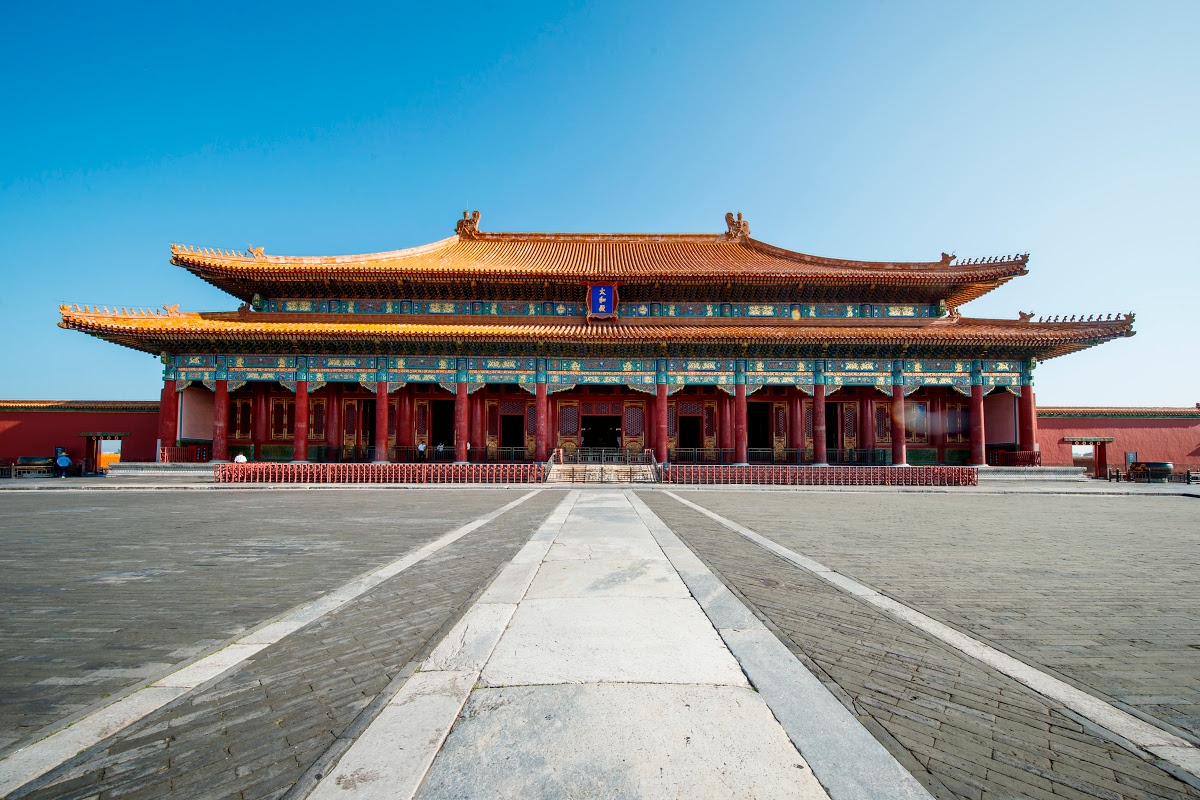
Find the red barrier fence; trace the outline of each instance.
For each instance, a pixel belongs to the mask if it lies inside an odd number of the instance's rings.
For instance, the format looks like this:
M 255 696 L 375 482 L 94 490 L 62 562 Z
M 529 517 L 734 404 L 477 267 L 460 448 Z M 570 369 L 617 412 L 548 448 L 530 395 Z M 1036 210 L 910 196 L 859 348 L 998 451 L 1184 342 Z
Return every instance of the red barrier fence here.
M 218 483 L 497 483 L 506 484 L 543 482 L 545 469 L 543 464 L 457 464 L 431 463 L 284 463 L 256 462 L 252 463 L 222 463 L 214 465 L 214 480 Z
M 210 449 L 208 445 L 190 445 L 179 447 L 169 447 L 165 446 L 160 448 L 159 463 L 197 463 L 209 461 L 210 455 Z
M 679 484 L 810 485 L 859 486 L 977 486 L 978 469 L 967 467 L 937 466 L 881 467 L 836 466 L 821 467 L 757 465 L 672 465 L 660 467 L 661 482 Z

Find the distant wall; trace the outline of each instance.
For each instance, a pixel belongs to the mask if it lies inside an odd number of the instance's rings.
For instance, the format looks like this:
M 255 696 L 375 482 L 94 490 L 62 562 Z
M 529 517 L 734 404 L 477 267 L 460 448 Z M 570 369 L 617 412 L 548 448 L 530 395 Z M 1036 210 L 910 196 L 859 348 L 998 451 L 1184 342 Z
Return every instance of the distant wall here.
M 158 402 L 48 401 L 0 401 L 0 460 L 11 462 L 22 456 L 53 456 L 56 447 L 64 447 L 74 462 L 84 460 L 87 441 L 80 433 L 128 433 L 122 440 L 122 461 L 154 461 L 156 456 Z
M 1171 461 L 1177 470 L 1200 469 L 1200 410 L 1184 408 L 1138 409 L 1113 408 L 1109 409 L 1047 407 L 1038 410 L 1038 437 L 1044 465 L 1072 465 L 1071 445 L 1064 442 L 1064 437 L 1111 437 L 1115 440 L 1107 445 L 1108 465 L 1123 468 L 1126 452 L 1136 452 L 1140 461 Z

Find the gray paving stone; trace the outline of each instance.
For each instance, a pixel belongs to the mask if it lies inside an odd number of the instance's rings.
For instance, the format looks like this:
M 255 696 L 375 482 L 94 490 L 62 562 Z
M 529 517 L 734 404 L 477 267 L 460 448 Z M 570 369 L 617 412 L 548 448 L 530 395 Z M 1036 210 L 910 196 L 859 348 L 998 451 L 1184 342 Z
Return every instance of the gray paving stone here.
M 346 606 L 260 652 L 245 667 L 136 724 L 89 754 L 82 764 L 56 770 L 24 797 L 56 798 L 67 785 L 83 780 L 94 790 L 144 792 L 157 797 L 203 797 L 276 796 L 291 787 L 382 689 L 412 660 L 422 657 L 432 638 L 447 625 L 504 561 L 511 557 L 563 496 L 557 492 L 544 492 L 382 584 Z M 115 763 L 131 773 L 143 769 L 144 780 L 108 781 Z M 256 765 L 249 774 L 238 767 Z
M 818 676 L 840 688 L 869 722 L 868 729 L 887 734 L 879 740 L 895 754 L 934 795 L 966 798 L 1102 796 L 1111 791 L 1121 798 L 1163 797 L 1200 798 L 1199 791 L 1118 746 L 1083 731 L 1082 726 L 1063 716 L 1051 701 L 877 611 L 662 494 L 639 491 L 641 498 L 781 636 L 786 644 L 818 668 Z M 706 493 L 691 493 L 687 497 L 768 536 L 758 524 L 768 518 L 800 537 L 798 520 L 819 519 L 830 512 L 820 495 L 784 496 L 777 505 L 774 496 L 755 492 L 746 508 L 728 509 L 732 493 L 722 492 L 723 508 Z M 910 583 L 936 582 L 941 568 L 934 554 L 926 554 L 926 567 L 919 572 L 914 554 Z M 899 578 L 892 578 L 897 598 L 906 599 Z M 976 589 L 976 608 L 987 601 L 986 590 Z M 1060 768 L 1057 760 L 1067 754 L 1074 760 Z M 845 549 L 868 537 L 858 532 Z M 795 544 L 783 544 L 819 558 Z M 876 557 L 885 562 L 885 555 L 876 548 Z M 816 500 L 816 509 L 803 505 Z M 916 508 L 906 509 L 916 519 Z
M 517 491 L 485 490 L 455 493 L 354 491 L 319 493 L 280 490 L 260 493 L 188 492 L 13 492 L 0 494 L 0 651 L 0 754 L 50 724 L 299 603 L 306 601 L 520 496 Z

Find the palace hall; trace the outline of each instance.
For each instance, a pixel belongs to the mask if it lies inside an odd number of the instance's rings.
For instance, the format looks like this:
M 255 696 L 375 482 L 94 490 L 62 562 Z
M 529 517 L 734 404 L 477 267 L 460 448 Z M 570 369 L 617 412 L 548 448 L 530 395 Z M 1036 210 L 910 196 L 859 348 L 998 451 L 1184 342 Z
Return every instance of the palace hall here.
M 171 262 L 241 301 L 237 310 L 204 312 L 61 306 L 61 326 L 160 357 L 164 375 L 158 422 L 159 460 L 352 461 L 546 461 L 552 453 L 652 454 L 658 463 L 930 465 L 1039 464 L 1033 377 L 1037 363 L 1133 333 L 1133 314 L 1043 319 L 984 319 L 965 316 L 961 306 L 1028 272 L 1028 255 L 966 259 L 947 254 L 926 262 L 871 262 L 805 255 L 754 239 L 742 215 L 727 214 L 724 232 L 704 234 L 487 233 L 477 212 L 463 214 L 450 238 L 397 251 L 342 256 L 291 256 L 172 245 Z

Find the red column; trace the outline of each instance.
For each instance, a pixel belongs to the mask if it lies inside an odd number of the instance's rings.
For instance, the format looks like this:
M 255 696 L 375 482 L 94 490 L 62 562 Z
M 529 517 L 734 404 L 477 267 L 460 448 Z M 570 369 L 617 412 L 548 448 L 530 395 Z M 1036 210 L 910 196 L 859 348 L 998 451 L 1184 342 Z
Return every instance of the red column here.
M 799 446 L 796 444 L 798 431 L 794 423 L 794 412 L 796 400 L 796 391 L 790 388 L 786 390 L 785 404 L 786 403 L 785 421 L 786 435 L 786 448 L 791 449 L 795 449 Z
M 747 396 L 745 383 L 738 383 L 735 387 L 734 407 L 733 411 L 734 421 L 734 464 L 748 464 Z
M 944 390 L 926 387 L 925 391 L 929 401 L 929 413 L 927 421 L 930 445 L 936 449 L 936 457 L 939 464 L 945 463 L 945 409 Z
M 341 415 L 342 407 L 341 390 L 334 384 L 326 384 L 326 419 L 325 424 L 326 446 L 332 448 L 340 448 L 342 443 Z
M 892 455 L 893 466 L 906 466 L 906 431 L 905 400 L 903 386 L 895 385 L 892 391 L 891 417 Z
M 160 406 L 158 416 L 158 443 L 160 448 L 177 446 L 178 440 L 178 423 L 179 395 L 176 389 L 176 381 L 172 379 L 166 379 L 160 396 Z M 156 460 L 162 460 L 161 449 L 156 456 Z
M 723 450 L 730 450 L 733 446 L 732 398 L 722 390 L 720 397 L 720 406 L 719 447 Z
M 824 384 L 815 384 L 813 396 L 813 423 L 814 465 L 827 465 L 827 434 L 825 388 Z
M 667 462 L 668 456 L 668 397 L 666 384 L 658 384 L 656 388 L 656 397 L 654 418 L 656 459 L 661 463 Z
M 413 404 L 410 389 L 406 387 L 398 393 L 397 423 L 397 446 L 401 448 L 407 448 L 412 446 L 413 438 L 413 431 L 412 416 Z
M 869 451 L 874 450 L 876 445 L 875 436 L 875 396 L 876 390 L 872 388 L 864 388 L 860 395 L 860 415 L 858 448 Z
M 970 409 L 970 465 L 979 466 L 986 464 L 985 452 L 984 403 L 983 385 L 975 384 L 971 386 Z
M 467 461 L 467 443 L 469 434 L 468 419 L 468 384 L 460 381 L 456 386 L 455 411 L 455 458 L 456 462 L 462 463 Z
M 535 459 L 539 462 L 545 462 L 549 457 L 549 421 L 547 384 L 538 382 L 535 386 L 535 415 L 536 421 L 535 444 Z
M 294 421 L 293 452 L 292 462 L 307 462 L 307 455 L 309 428 L 308 414 L 309 406 L 307 381 L 302 380 L 296 382 Z
M 478 390 L 470 399 L 470 435 L 469 440 L 471 445 L 470 460 L 481 462 L 486 461 L 484 427 L 483 423 L 484 403 L 483 390 Z
M 252 435 L 254 459 L 258 460 L 262 457 L 262 446 L 267 443 L 269 435 L 269 403 L 266 383 L 256 383 L 253 388 L 252 427 Z
M 1018 401 L 1019 429 L 1018 433 L 1019 449 L 1023 451 L 1032 451 L 1037 449 L 1036 426 L 1036 409 L 1033 388 L 1029 385 L 1023 385 L 1021 389 L 1021 394 Z
M 374 463 L 385 463 L 389 461 L 388 454 L 388 405 L 389 399 L 388 384 L 385 380 L 376 383 L 374 458 Z
M 228 425 L 229 411 L 228 382 L 224 380 L 216 380 L 215 386 L 212 461 L 229 461 L 228 438 Z M 254 427 L 257 431 L 257 422 Z

